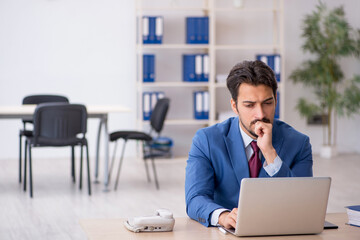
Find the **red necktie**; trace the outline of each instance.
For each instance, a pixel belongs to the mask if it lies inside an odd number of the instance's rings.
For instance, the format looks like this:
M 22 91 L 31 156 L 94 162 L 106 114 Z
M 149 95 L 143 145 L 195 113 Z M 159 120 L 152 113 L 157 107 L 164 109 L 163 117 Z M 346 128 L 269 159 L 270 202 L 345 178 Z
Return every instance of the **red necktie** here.
M 250 177 L 253 178 L 257 178 L 262 164 L 259 155 L 259 148 L 256 141 L 252 141 L 251 144 L 252 150 L 253 148 L 253 153 L 249 161 Z

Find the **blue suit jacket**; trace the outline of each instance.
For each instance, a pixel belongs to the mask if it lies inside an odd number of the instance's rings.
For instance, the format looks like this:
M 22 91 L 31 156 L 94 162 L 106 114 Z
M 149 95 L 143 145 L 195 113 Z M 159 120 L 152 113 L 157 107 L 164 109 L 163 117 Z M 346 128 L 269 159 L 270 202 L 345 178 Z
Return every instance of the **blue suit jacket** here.
M 186 172 L 185 189 L 187 214 L 193 219 L 206 226 L 210 226 L 210 218 L 213 211 L 219 208 L 225 208 L 230 209 L 237 207 L 241 180 L 244 178 L 249 178 L 249 169 L 244 146 L 239 127 L 239 119 L 236 117 L 210 127 L 199 130 L 194 137 L 193 140 L 187 163 Z M 272 140 L 273 146 L 283 163 L 279 171 L 272 177 L 305 177 L 312 176 L 312 152 L 310 143 L 308 137 L 297 131 L 282 121 L 274 120 L 272 134 L 273 132 Z M 260 169 L 259 177 L 270 177 L 267 173 L 264 168 Z M 264 157 L 261 162 L 265 162 Z

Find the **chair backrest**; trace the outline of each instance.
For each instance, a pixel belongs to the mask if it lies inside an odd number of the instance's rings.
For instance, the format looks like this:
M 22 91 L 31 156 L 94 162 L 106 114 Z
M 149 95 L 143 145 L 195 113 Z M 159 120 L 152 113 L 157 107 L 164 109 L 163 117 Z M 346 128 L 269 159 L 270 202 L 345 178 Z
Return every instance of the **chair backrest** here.
M 55 145 L 66 145 L 70 142 L 77 138 L 77 134 L 83 134 L 84 138 L 87 130 L 87 115 L 86 106 L 78 104 L 58 103 L 43 103 L 38 105 L 35 111 L 34 116 L 34 131 L 33 129 L 34 143 L 36 144 L 40 144 L 43 142 L 50 142 Z
M 150 124 L 153 130 L 154 130 L 159 134 L 161 131 L 163 127 L 164 123 L 169 107 L 170 99 L 168 98 L 163 98 L 158 100 L 153 111 L 151 115 L 150 122 Z
M 38 104 L 52 102 L 60 102 L 69 103 L 69 99 L 67 97 L 60 95 L 46 95 L 42 94 L 44 95 L 31 95 L 24 97 L 22 103 L 23 105 L 30 104 Z M 22 119 L 24 126 L 24 130 L 25 128 L 26 123 L 30 123 L 34 122 L 30 119 L 25 118 L 23 119 Z
M 67 97 L 59 95 L 29 95 L 24 98 L 22 104 L 37 104 L 51 102 L 64 102 L 69 103 L 69 101 Z

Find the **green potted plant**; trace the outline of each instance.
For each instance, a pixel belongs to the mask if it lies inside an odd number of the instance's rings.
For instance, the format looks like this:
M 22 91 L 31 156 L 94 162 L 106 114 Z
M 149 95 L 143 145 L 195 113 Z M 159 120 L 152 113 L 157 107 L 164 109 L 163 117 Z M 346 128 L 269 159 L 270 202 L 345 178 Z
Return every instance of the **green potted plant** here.
M 296 107 L 302 117 L 310 118 L 316 115 L 321 116 L 321 124 L 323 127 L 323 146 L 320 153 L 322 157 L 330 157 L 336 155 L 336 142 L 337 120 L 339 116 L 349 116 L 358 112 L 360 108 L 360 91 L 359 86 L 360 80 L 360 76 L 355 75 L 349 79 L 345 79 L 340 63 L 341 59 L 349 57 L 359 57 L 360 47 L 360 30 L 356 30 L 351 27 L 345 17 L 345 13 L 342 6 L 332 9 L 328 9 L 324 3 L 320 2 L 314 11 L 304 17 L 302 37 L 306 40 L 302 46 L 303 51 L 312 54 L 311 59 L 305 61 L 296 69 L 292 73 L 289 78 L 295 83 L 302 83 L 307 87 L 312 88 L 316 98 L 316 102 L 312 102 L 304 98 L 299 99 Z

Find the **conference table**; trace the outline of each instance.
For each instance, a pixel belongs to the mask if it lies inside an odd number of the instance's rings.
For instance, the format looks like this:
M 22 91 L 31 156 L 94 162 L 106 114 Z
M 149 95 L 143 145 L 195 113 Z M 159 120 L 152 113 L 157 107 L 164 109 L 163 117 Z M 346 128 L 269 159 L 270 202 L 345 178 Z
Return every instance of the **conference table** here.
M 102 128 L 104 128 L 104 136 L 105 140 L 104 142 L 105 150 L 104 173 L 104 191 L 108 191 L 109 175 L 109 142 L 108 121 L 108 117 L 109 113 L 127 113 L 132 111 L 128 108 L 120 105 L 87 105 L 86 108 L 87 108 L 88 118 L 96 118 L 100 119 L 97 136 L 96 151 L 95 174 L 95 181 L 98 182 L 99 170 L 99 163 L 100 143 Z M 36 105 L 17 105 L 15 106 L 0 106 L 0 119 L 32 119 L 33 114 L 36 108 Z
M 339 226 L 339 229 L 325 229 L 322 233 L 313 235 L 270 236 L 256 237 L 237 237 L 233 235 L 220 232 L 217 227 L 211 227 L 207 228 L 195 221 L 185 217 L 181 218 L 175 218 L 175 224 L 173 232 L 144 232 L 136 233 L 128 231 L 124 226 L 123 223 L 125 219 L 86 219 L 80 220 L 80 224 L 89 240 L 106 240 L 129 239 L 135 239 L 139 240 L 146 239 L 160 239 L 190 240 L 194 239 L 199 240 L 226 239 L 249 240 L 288 240 L 336 240 L 340 239 L 353 240 L 360 240 L 360 228 L 358 227 L 346 225 L 347 219 L 347 213 L 330 213 L 326 215 L 326 220 Z

